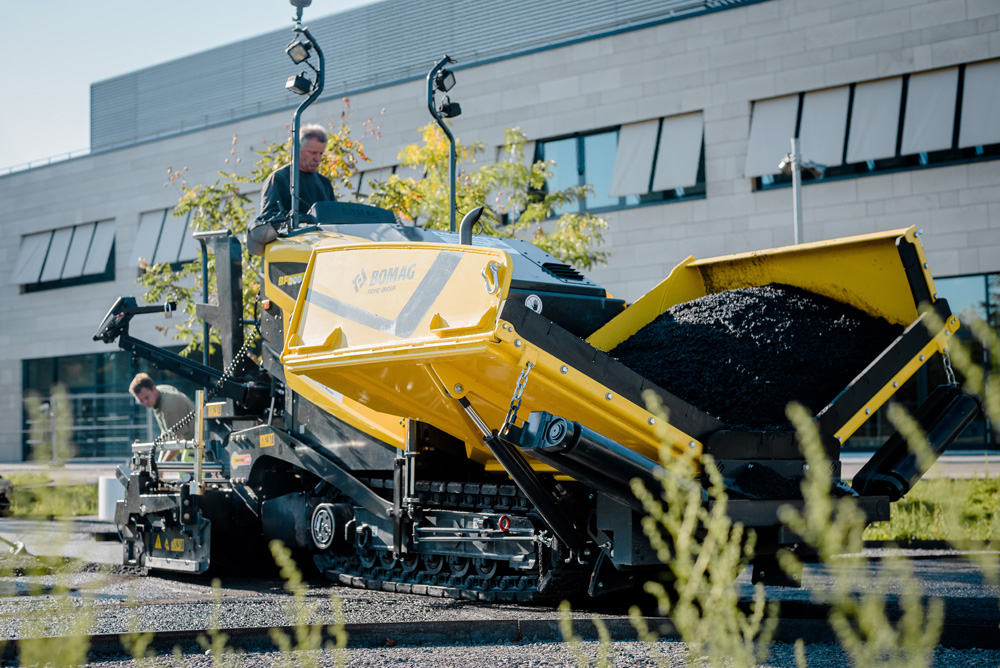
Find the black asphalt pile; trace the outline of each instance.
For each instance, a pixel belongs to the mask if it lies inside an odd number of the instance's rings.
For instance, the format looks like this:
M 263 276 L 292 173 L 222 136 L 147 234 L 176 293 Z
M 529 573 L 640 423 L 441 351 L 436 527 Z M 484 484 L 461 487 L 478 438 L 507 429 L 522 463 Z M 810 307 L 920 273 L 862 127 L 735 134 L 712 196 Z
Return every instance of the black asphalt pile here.
M 798 400 L 815 415 L 902 332 L 902 328 L 836 301 L 790 286 L 776 283 L 761 287 L 736 289 L 710 295 L 672 307 L 609 353 L 658 386 L 735 428 L 758 430 L 791 430 L 785 414 L 786 404 Z

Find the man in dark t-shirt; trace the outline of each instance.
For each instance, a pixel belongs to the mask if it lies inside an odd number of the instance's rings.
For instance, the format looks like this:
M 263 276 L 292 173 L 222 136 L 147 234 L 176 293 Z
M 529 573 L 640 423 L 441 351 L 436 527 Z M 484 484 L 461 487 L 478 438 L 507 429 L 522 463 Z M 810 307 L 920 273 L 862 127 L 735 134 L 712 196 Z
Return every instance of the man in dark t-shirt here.
M 264 182 L 261 193 L 260 212 L 247 236 L 248 251 L 255 255 L 263 255 L 266 244 L 277 238 L 276 229 L 287 217 L 291 209 L 291 165 L 285 165 L 270 174 Z M 326 149 L 327 135 L 321 125 L 311 124 L 301 127 L 299 135 L 299 180 L 297 197 L 299 214 L 306 214 L 315 202 L 336 200 L 330 180 L 317 171 Z

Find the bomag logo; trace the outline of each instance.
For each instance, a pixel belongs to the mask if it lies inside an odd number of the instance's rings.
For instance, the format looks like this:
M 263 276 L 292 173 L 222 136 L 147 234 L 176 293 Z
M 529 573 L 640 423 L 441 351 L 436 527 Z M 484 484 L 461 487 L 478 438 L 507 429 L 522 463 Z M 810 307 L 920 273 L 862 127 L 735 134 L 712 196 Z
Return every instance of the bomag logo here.
M 352 282 L 356 293 L 364 286 L 367 280 L 367 275 L 363 268 L 354 278 Z
M 359 292 L 366 287 L 368 294 L 374 294 L 394 291 L 399 283 L 414 280 L 416 275 L 416 263 L 407 265 L 402 265 L 394 267 L 377 269 L 371 269 L 369 274 L 362 268 L 352 281 L 355 291 Z
M 270 447 L 275 445 L 275 434 L 271 433 L 261 434 L 260 439 L 260 448 Z
M 295 274 L 280 276 L 278 279 L 278 287 L 288 286 L 301 285 L 304 276 L 304 272 Z

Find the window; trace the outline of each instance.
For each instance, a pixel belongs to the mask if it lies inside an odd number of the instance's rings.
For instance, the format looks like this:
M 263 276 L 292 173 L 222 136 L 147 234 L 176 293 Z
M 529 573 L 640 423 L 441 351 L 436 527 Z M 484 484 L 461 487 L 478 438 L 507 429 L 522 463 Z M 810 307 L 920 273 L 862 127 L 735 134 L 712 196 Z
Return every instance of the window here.
M 938 297 L 948 300 L 951 311 L 961 319 L 962 325 L 957 334 L 969 351 L 972 361 L 985 368 L 996 363 L 993 351 L 973 336 L 968 326 L 975 318 L 989 323 L 994 331 L 1000 331 L 1000 273 L 934 279 Z M 901 404 L 912 413 L 930 394 L 936 387 L 947 382 L 945 368 L 936 356 L 930 363 L 920 368 L 914 376 L 899 388 L 892 401 Z M 845 448 L 871 448 L 882 444 L 895 430 L 887 418 L 884 409 L 880 409 L 862 428 L 845 443 Z M 989 449 L 1000 450 L 1000 442 L 988 419 L 980 414 L 960 435 L 952 448 Z M 961 383 L 960 371 L 956 369 Z
M 107 353 L 77 355 L 23 361 L 23 387 L 25 392 L 37 392 L 41 398 L 43 412 L 47 412 L 53 387 L 57 383 L 64 385 L 69 393 L 69 404 L 72 418 L 69 439 L 73 455 L 81 458 L 127 456 L 131 442 L 136 439 L 146 440 L 149 436 L 145 409 L 128 394 L 130 363 L 129 354 L 122 350 Z M 43 457 L 50 453 L 35 453 L 36 448 L 46 446 L 41 440 L 32 440 L 39 435 L 31 431 L 38 416 L 25 413 L 24 420 L 23 454 L 25 459 Z
M 352 193 L 356 199 L 362 201 L 367 199 L 374 192 L 373 182 L 386 183 L 394 173 L 401 179 L 411 179 L 418 182 L 424 178 L 424 171 L 420 167 L 400 165 L 373 168 L 358 174 L 356 186 Z M 460 174 L 463 166 L 458 163 L 457 169 Z
M 44 407 L 49 404 L 53 386 L 58 382 L 67 388 L 71 412 L 70 443 L 74 458 L 126 457 L 129 453 L 131 443 L 136 440 L 149 441 L 160 433 L 148 412 L 128 392 L 128 386 L 135 374 L 141 371 L 149 373 L 157 383 L 171 384 L 192 397 L 198 387 L 189 381 L 155 369 L 146 360 L 134 360 L 126 351 L 112 351 L 104 353 L 88 354 L 26 360 L 22 362 L 22 391 L 39 393 Z M 24 413 L 22 445 L 24 459 L 32 459 L 41 443 L 32 440 L 33 416 Z
M 680 115 L 623 125 L 616 129 L 576 135 L 569 137 L 537 142 L 536 159 L 556 162 L 545 188 L 550 192 L 574 186 L 592 185 L 594 192 L 584 202 L 564 205 L 556 210 L 557 215 L 570 211 L 601 211 L 680 199 L 705 197 L 705 186 L 703 148 L 703 117 L 701 112 Z
M 371 185 L 373 181 L 378 182 L 386 182 L 393 173 L 393 166 L 369 170 L 364 172 L 360 175 L 357 196 L 360 198 L 365 198 L 372 193 L 373 189 Z
M 976 319 L 987 322 L 996 330 L 1000 331 L 1000 273 L 934 279 L 938 296 L 948 300 L 952 312 L 958 315 L 963 324 L 963 328 Z
M 792 176 L 779 173 L 778 163 L 790 150 L 790 137 L 799 137 L 801 158 L 827 167 L 824 179 L 839 178 L 1000 158 L 1000 116 L 995 111 L 1000 102 L 1000 61 L 989 61 L 826 89 L 754 102 L 744 174 L 760 189 L 789 184 Z M 808 172 L 803 172 L 803 183 L 817 179 Z
M 114 221 L 109 220 L 84 224 L 26 235 L 22 239 L 14 270 L 9 280 L 11 284 L 20 285 L 23 293 L 114 280 Z
M 189 228 L 191 212 L 178 216 L 174 215 L 174 208 L 145 212 L 140 215 L 136 238 L 128 260 L 128 266 L 137 267 L 144 263 L 152 265 L 165 263 L 173 265 L 195 260 L 199 251 L 199 244 L 193 237 Z

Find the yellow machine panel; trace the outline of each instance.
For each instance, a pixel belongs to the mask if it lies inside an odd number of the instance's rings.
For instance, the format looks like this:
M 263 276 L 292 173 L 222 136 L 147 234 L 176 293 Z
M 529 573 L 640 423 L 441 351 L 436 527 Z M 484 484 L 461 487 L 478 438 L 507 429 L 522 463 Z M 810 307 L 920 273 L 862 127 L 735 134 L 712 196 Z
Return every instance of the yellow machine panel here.
M 637 398 L 625 398 L 610 388 L 598 363 L 568 363 L 559 353 L 502 315 L 509 282 L 509 259 L 504 252 L 477 247 L 440 244 L 379 244 L 317 248 L 309 265 L 287 335 L 282 361 L 289 376 L 309 378 L 373 409 L 430 423 L 464 440 L 470 457 L 484 463 L 491 459 L 480 432 L 456 400 L 465 399 L 492 430 L 500 429 L 507 420 L 516 387 L 521 387 L 518 421 L 533 411 L 547 411 L 580 423 L 648 457 L 657 458 L 660 441 L 655 418 Z M 596 350 L 610 350 L 673 305 L 716 292 L 779 282 L 816 292 L 897 324 L 912 325 L 918 318 L 917 304 L 922 294 L 934 295 L 915 230 L 908 229 L 710 259 L 683 261 L 664 281 L 589 337 L 588 342 Z M 892 393 L 879 386 L 863 411 L 846 418 L 837 435 L 844 439 Z M 701 448 L 697 438 L 673 429 L 671 440 L 679 447 Z M 909 363 L 899 370 L 898 382 L 921 365 Z M 943 350 L 947 333 L 942 331 L 932 347 Z M 902 243 L 918 268 L 907 267 Z

